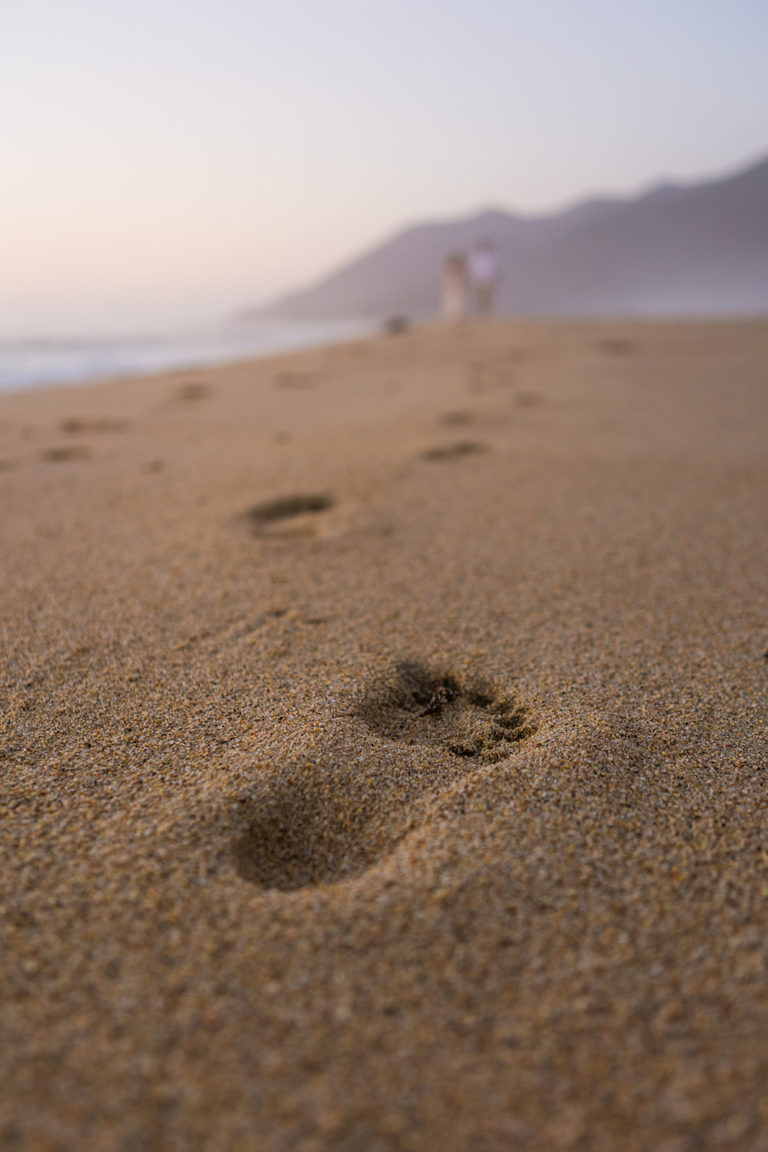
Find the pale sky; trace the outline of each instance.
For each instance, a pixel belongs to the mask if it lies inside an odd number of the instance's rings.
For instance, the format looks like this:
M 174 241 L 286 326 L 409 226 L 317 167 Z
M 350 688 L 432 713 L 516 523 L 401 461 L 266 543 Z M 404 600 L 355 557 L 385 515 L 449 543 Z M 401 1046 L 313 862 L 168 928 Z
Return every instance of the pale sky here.
M 412 221 L 463 214 L 490 205 L 529 212 L 547 211 L 594 192 L 632 193 L 664 178 L 699 179 L 737 168 L 768 153 L 768 2 L 761 0 L 208 0 L 0 0 L 0 336 L 156 328 L 217 317 L 317 276 Z

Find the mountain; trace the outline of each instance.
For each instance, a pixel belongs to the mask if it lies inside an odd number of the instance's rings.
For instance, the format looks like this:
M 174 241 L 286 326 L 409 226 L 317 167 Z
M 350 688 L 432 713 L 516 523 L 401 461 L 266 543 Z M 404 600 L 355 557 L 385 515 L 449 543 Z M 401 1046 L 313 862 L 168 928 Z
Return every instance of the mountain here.
M 743 313 L 768 311 L 768 158 L 734 175 L 693 185 L 664 184 L 632 199 L 594 198 L 549 216 L 525 217 L 494 208 L 463 219 L 421 224 L 408 228 L 308 287 L 282 297 L 265 308 L 244 313 L 240 319 L 267 315 L 294 320 L 380 319 L 399 312 L 418 318 L 435 315 L 439 309 L 442 263 L 448 251 L 469 248 L 479 236 L 491 237 L 498 249 L 504 271 L 498 310 L 505 313 L 546 315 Z

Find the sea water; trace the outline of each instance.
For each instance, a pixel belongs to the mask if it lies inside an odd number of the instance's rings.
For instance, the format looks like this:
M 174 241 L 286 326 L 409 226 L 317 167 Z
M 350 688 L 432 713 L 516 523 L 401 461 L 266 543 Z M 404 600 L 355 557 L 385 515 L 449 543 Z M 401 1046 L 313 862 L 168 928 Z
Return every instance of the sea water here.
M 154 335 L 66 339 L 54 338 L 0 339 L 0 391 L 16 391 L 42 386 L 91 381 L 119 376 L 147 375 L 168 370 L 192 369 L 254 357 L 318 346 L 364 336 L 373 331 L 372 325 L 359 322 L 318 324 L 235 324 L 198 330 Z

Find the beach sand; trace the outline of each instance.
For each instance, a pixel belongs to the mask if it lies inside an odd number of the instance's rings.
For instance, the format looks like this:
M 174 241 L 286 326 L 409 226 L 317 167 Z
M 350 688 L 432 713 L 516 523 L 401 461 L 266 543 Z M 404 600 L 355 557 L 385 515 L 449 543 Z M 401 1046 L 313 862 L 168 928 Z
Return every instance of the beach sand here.
M 1 871 L 0 1150 L 314 1152 L 768 1149 L 768 321 L 724 323 L 505 323 L 436 328 L 212 370 L 0 398 Z

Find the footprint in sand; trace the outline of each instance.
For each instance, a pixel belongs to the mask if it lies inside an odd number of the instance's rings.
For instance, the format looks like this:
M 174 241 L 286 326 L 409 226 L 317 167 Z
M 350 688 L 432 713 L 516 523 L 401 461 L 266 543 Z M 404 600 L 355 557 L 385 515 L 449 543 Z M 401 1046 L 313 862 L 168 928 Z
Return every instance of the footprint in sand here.
M 608 338 L 599 342 L 597 346 L 599 351 L 606 355 L 618 357 L 629 356 L 633 354 L 636 350 L 636 345 L 634 341 L 624 338 Z
M 205 382 L 201 380 L 189 380 L 180 385 L 176 390 L 175 395 L 176 399 L 186 402 L 193 402 L 201 400 L 210 393 L 210 386 Z
M 468 681 L 450 670 L 433 669 L 416 662 L 403 662 L 396 666 L 395 673 L 390 682 L 370 688 L 360 704 L 359 713 L 373 732 L 401 743 L 440 746 L 454 755 L 489 763 L 505 758 L 517 743 L 532 733 L 524 708 L 509 695 L 487 682 L 479 680 Z
M 543 395 L 535 391 L 528 391 L 524 390 L 516 393 L 513 397 L 513 401 L 518 407 L 527 408 L 535 408 L 541 406 L 544 401 Z
M 486 454 L 489 450 L 489 445 L 483 441 L 463 440 L 447 444 L 439 445 L 425 451 L 421 455 L 421 459 L 430 462 L 448 462 L 472 455 Z
M 458 410 L 448 411 L 440 415 L 440 423 L 447 427 L 465 427 L 472 424 L 476 421 L 476 416 L 471 410 L 463 409 Z
M 391 747 L 373 749 L 363 765 L 358 752 L 284 765 L 239 802 L 233 861 L 242 878 L 267 890 L 294 891 L 352 879 L 391 854 L 401 840 L 418 826 L 428 805 L 472 769 L 507 756 L 532 731 L 523 708 L 502 690 L 478 681 L 469 682 L 456 673 L 411 662 L 398 665 L 387 679 L 372 684 L 356 699 L 353 714 L 373 733 L 396 745 L 398 754 L 393 756 Z M 440 749 L 443 755 L 426 767 L 407 754 L 413 744 Z
M 317 377 L 312 373 L 292 371 L 281 371 L 276 376 L 274 382 L 275 386 L 282 389 L 293 389 L 306 390 L 314 388 L 317 383 Z
M 363 872 L 395 845 L 405 832 L 402 819 L 394 829 L 391 820 L 377 820 L 377 792 L 369 775 L 362 777 L 351 768 L 321 761 L 309 763 L 298 762 L 283 767 L 239 802 L 237 820 L 239 828 L 234 847 L 234 864 L 243 878 L 268 890 L 293 891 L 348 879 Z
M 119 418 L 101 417 L 84 418 L 78 417 L 72 417 L 61 422 L 60 430 L 68 434 L 99 433 L 114 433 L 126 431 L 129 427 L 128 421 Z
M 92 454 L 90 448 L 82 445 L 66 445 L 51 448 L 42 453 L 43 458 L 48 461 L 56 463 L 74 460 L 90 458 Z
M 331 529 L 327 514 L 336 507 L 336 499 L 330 493 L 298 493 L 279 497 L 259 504 L 250 509 L 247 516 L 254 533 L 259 536 L 321 536 L 329 533 Z

